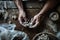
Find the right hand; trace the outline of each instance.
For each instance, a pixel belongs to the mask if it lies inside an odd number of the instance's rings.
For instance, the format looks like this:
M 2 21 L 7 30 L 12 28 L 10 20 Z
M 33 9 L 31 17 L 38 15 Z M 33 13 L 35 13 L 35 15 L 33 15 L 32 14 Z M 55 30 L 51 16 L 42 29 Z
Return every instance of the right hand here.
M 25 22 L 27 22 L 27 18 L 26 17 L 25 12 L 21 11 L 19 11 L 19 15 L 18 19 L 19 23 L 23 26 L 25 26 L 24 23 Z

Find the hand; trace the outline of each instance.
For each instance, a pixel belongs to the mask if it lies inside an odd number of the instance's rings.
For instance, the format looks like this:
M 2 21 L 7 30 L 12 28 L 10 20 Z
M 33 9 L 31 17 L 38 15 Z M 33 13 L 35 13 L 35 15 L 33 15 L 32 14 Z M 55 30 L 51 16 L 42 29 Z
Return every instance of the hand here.
M 33 25 L 29 27 L 31 28 L 35 28 L 39 23 L 41 19 L 41 16 L 43 16 L 38 14 L 36 15 L 31 19 L 31 23 L 29 24 Z
M 26 23 L 27 19 L 25 13 L 26 12 L 20 11 L 19 10 L 19 15 L 18 19 L 21 25 L 24 26 L 25 26 L 24 23 L 25 21 Z

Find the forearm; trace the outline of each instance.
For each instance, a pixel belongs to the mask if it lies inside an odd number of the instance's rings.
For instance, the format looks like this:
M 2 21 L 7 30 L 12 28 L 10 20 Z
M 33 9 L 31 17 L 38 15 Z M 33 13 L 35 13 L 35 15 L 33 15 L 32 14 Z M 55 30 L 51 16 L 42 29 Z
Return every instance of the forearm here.
M 22 11 L 23 9 L 22 0 L 14 0 L 15 3 L 19 11 Z
M 42 9 L 39 13 L 39 15 L 43 14 L 42 15 L 53 8 L 54 7 L 56 6 L 57 2 L 54 0 L 48 0 Z

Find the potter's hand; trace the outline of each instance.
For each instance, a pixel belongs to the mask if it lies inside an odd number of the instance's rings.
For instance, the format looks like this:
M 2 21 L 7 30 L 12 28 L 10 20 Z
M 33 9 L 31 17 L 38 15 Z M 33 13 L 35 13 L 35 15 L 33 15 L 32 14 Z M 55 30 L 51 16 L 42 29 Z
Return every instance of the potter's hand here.
M 29 24 L 33 25 L 29 27 L 31 28 L 35 28 L 39 23 L 42 15 L 36 14 L 38 15 L 36 15 L 31 19 L 31 23 Z
M 19 10 L 19 15 L 18 19 L 21 25 L 24 26 L 25 26 L 24 23 L 25 21 L 26 23 L 27 19 L 25 13 L 26 12 L 20 11 Z

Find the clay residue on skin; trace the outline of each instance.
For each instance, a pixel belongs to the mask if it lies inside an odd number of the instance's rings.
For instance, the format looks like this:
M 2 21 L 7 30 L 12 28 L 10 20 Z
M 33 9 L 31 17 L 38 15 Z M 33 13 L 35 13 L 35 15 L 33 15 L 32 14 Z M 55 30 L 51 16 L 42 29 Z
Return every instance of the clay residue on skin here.
M 25 22 L 22 24 L 26 26 L 24 27 L 32 28 L 33 24 L 32 26 L 31 22 Z

